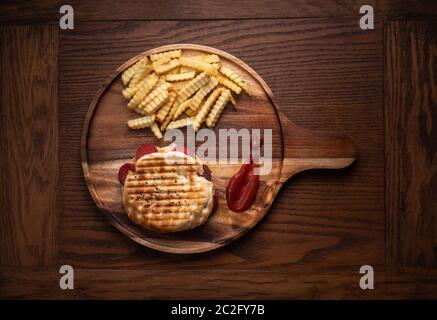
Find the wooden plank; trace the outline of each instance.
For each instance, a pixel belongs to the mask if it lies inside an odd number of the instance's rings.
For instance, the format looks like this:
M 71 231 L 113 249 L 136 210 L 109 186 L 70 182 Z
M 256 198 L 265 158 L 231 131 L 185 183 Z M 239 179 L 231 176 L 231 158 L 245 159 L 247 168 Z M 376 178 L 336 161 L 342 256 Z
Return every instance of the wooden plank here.
M 228 0 L 217 1 L 209 0 L 192 0 L 144 1 L 138 0 L 116 1 L 112 0 L 84 1 L 72 0 L 67 3 L 74 8 L 76 21 L 103 20 L 107 21 L 120 20 L 181 20 L 204 19 L 236 19 L 285 18 L 332 17 L 353 16 L 358 19 L 360 15 L 359 10 L 363 4 L 372 5 L 377 16 L 398 16 L 405 15 L 412 16 L 437 14 L 437 2 L 431 1 L 415 0 L 411 1 L 397 0 L 385 0 L 381 1 L 371 0 L 364 2 L 357 0 L 346 1 L 326 0 L 311 1 L 301 0 L 279 0 L 272 2 L 260 0 L 242 0 L 238 1 Z M 65 2 L 58 0 L 33 0 L 29 1 L 7 1 L 0 4 L 0 23 L 47 22 L 57 23 L 60 17 L 59 9 Z
M 57 79 L 58 65 L 58 31 L 56 27 L 47 26 L 0 27 L 1 42 L 0 49 L 1 62 L 0 67 L 1 130 L 0 147 L 2 151 L 0 157 L 1 206 L 0 211 L 0 265 L 32 266 L 53 264 L 57 257 L 56 238 L 57 216 L 56 189 L 57 185 L 58 123 Z
M 387 24 L 385 34 L 386 63 L 385 72 L 386 82 L 385 95 L 386 169 L 386 190 L 388 245 L 388 263 L 393 267 L 426 267 L 431 268 L 437 266 L 437 200 L 436 196 L 437 184 L 437 39 L 437 23 L 431 22 L 396 21 Z
M 62 218 L 60 225 L 60 261 L 81 268 L 101 268 L 108 264 L 115 268 L 134 269 L 152 269 L 157 267 L 168 270 L 181 270 L 189 268 L 215 269 L 219 266 L 225 269 L 254 269 L 259 268 L 303 270 L 355 270 L 365 263 L 384 268 L 384 158 L 382 82 L 383 70 L 382 30 L 379 25 L 375 31 L 364 32 L 356 26 L 356 18 L 343 18 L 334 20 L 330 19 L 301 20 L 211 21 L 103 22 L 83 23 L 80 29 L 61 34 L 60 81 L 60 190 Z M 297 175 L 283 187 L 272 208 L 260 224 L 238 241 L 220 250 L 201 255 L 179 256 L 164 254 L 143 248 L 128 239 L 112 227 L 97 209 L 85 185 L 80 160 L 80 136 L 88 106 L 96 92 L 113 70 L 136 54 L 161 45 L 177 43 L 202 43 L 228 52 L 252 66 L 270 86 L 278 105 L 290 119 L 299 125 L 313 130 L 330 131 L 351 135 L 357 142 L 360 151 L 357 162 L 350 168 L 338 171 L 315 171 Z
M 74 290 L 60 290 L 59 285 L 59 269 L 47 269 L 19 271 L 10 269 L 2 269 L 0 273 L 0 298 L 29 299 L 185 299 L 331 299 L 380 299 L 437 298 L 437 277 L 428 275 L 395 275 L 376 270 L 374 290 L 362 290 L 359 286 L 360 275 L 358 271 L 350 272 L 291 272 L 263 270 L 233 270 L 232 272 L 220 270 L 199 271 L 189 270 L 166 271 L 158 270 L 122 270 L 106 269 L 100 270 L 74 269 Z

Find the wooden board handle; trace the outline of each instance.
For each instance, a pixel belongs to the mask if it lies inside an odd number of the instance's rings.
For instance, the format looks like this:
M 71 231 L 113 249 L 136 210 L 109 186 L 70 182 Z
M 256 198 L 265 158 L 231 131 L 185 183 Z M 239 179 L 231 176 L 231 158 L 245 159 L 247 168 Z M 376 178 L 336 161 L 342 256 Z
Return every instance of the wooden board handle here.
M 347 135 L 316 132 L 299 127 L 292 122 L 280 111 L 280 116 L 284 140 L 284 160 L 281 175 L 281 182 L 285 182 L 289 178 L 295 174 L 302 171 L 312 169 L 339 169 L 344 168 L 352 164 L 357 155 L 357 146 L 353 139 Z

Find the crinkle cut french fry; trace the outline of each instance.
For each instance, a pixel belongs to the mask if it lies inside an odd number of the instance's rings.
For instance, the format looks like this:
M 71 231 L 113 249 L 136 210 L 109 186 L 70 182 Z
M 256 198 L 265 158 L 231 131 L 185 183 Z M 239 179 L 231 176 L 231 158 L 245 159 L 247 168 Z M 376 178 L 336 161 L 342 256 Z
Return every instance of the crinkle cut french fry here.
M 197 132 L 207 116 L 211 108 L 224 89 L 225 88 L 217 88 L 213 90 L 213 91 L 208 97 L 201 107 L 195 118 L 195 120 L 193 124 L 193 129 Z
M 230 89 L 236 93 L 236 94 L 240 94 L 242 89 L 232 81 L 221 75 L 218 75 L 217 78 L 218 82 L 229 89 Z
M 217 69 L 210 64 L 205 62 L 185 57 L 184 57 L 179 58 L 179 59 L 181 66 L 192 68 L 206 73 L 212 75 L 217 75 L 218 73 Z
M 171 84 L 166 82 L 162 83 L 164 84 L 159 85 L 148 94 L 139 105 L 138 107 L 142 109 L 146 109 L 144 108 L 153 100 L 165 91 L 167 91 L 170 87 L 171 89 Z
M 179 60 L 175 59 L 176 60 L 172 60 L 169 62 L 168 63 L 155 65 L 155 63 L 154 61 L 153 67 L 156 73 L 161 74 L 165 73 L 179 66 L 180 65 Z
M 123 90 L 122 89 L 122 93 L 125 99 L 129 100 L 130 99 L 134 96 L 138 88 L 140 87 L 141 83 L 141 82 L 134 87 L 128 87 Z
M 219 62 L 217 63 L 212 63 L 211 65 L 218 70 L 221 68 L 221 63 Z
M 167 102 L 169 98 L 169 94 L 168 91 L 165 90 L 151 101 L 150 103 L 145 106 L 144 110 L 149 114 L 155 113 L 157 110 Z
M 140 60 L 133 65 L 131 66 L 122 73 L 122 81 L 125 86 L 129 83 L 131 79 L 134 75 L 136 71 L 137 65 L 140 64 Z
M 251 93 L 251 92 L 247 84 L 242 77 L 239 76 L 239 75 L 229 68 L 223 66 L 220 68 L 220 72 L 231 80 L 244 90 L 250 97 Z
M 150 128 L 152 132 L 155 136 L 158 139 L 162 139 L 163 137 L 162 133 L 157 124 L 156 123 L 155 121 L 150 127 Z
M 208 115 L 207 119 L 206 120 L 206 124 L 209 128 L 213 128 L 218 120 L 223 110 L 227 104 L 230 100 L 230 98 L 231 92 L 227 89 L 223 91 Z
M 189 72 L 176 74 L 167 74 L 165 77 L 166 81 L 173 82 L 189 80 L 194 78 L 196 73 L 195 71 L 193 71 Z
M 195 73 L 196 71 L 196 70 L 192 68 L 181 66 L 180 69 L 180 73 L 185 73 L 194 71 Z
M 164 121 L 172 106 L 176 97 L 176 92 L 172 91 L 170 91 L 169 94 L 169 98 L 167 101 L 159 110 L 156 117 L 156 121 L 160 122 L 160 123 L 164 122 Z
M 192 100 L 191 104 L 191 108 L 195 111 L 197 111 L 202 101 L 218 84 L 218 82 L 216 78 L 212 76 L 207 84 L 203 86 L 197 91 Z
M 166 131 L 170 130 L 187 126 L 192 125 L 194 121 L 194 117 L 189 117 L 191 118 L 186 118 L 170 122 L 166 129 Z
M 190 117 L 194 117 L 196 114 L 196 112 L 190 108 L 188 108 L 185 110 L 185 114 L 189 116 Z
M 163 56 L 158 59 L 154 61 L 153 60 L 152 66 L 156 66 L 168 63 L 172 60 L 171 58 L 167 56 Z
M 161 86 L 162 84 L 166 83 L 165 78 L 164 76 L 160 76 L 157 85 L 156 83 L 156 87 Z
M 136 112 L 136 113 L 145 116 L 143 115 L 148 115 L 148 113 L 143 109 L 141 109 L 137 107 L 132 110 Z
M 130 81 L 128 86 L 131 87 L 135 86 L 138 83 L 142 80 L 148 75 L 152 72 L 153 72 L 153 68 L 149 65 L 144 65 L 140 67 Z
M 168 57 L 172 59 L 173 59 L 181 57 L 182 54 L 182 50 L 171 50 L 173 51 L 161 52 L 163 53 L 152 54 L 150 57 L 152 61 L 155 61 L 163 57 Z
M 155 119 L 155 115 L 153 114 L 151 115 L 147 115 L 143 117 L 131 120 L 128 121 L 127 124 L 129 128 L 134 129 L 141 129 L 147 127 L 149 127 L 154 123 Z
M 210 54 L 206 55 L 192 56 L 189 58 L 201 61 L 212 64 L 213 63 L 219 63 L 220 61 L 220 59 L 218 55 L 214 54 Z
M 152 73 L 146 78 L 141 82 L 139 87 L 135 94 L 131 100 L 128 104 L 128 107 L 132 109 L 136 107 L 149 93 L 156 84 L 158 81 L 159 77 L 154 73 Z
M 187 110 L 189 109 L 197 114 L 197 112 L 198 110 L 193 108 L 191 102 L 189 105 L 188 103 Z
M 230 97 L 230 101 L 234 108 L 238 107 L 237 106 L 237 105 L 236 101 L 232 95 L 231 93 Z
M 172 88 L 174 88 L 175 92 L 178 92 L 188 84 L 192 79 L 188 80 L 187 80 L 175 82 L 171 82 L 173 86 Z
M 172 75 L 180 74 L 180 67 L 177 67 L 172 70 L 168 72 L 165 73 L 167 74 L 162 76 L 165 78 L 166 75 Z
M 247 82 L 231 68 L 222 66 L 219 55 L 213 54 L 205 54 L 182 56 L 182 50 L 173 50 L 152 55 L 150 64 L 146 57 L 140 60 L 122 73 L 122 82 L 129 87 L 122 91 L 126 99 L 131 99 L 127 106 L 144 117 L 129 121 L 130 127 L 143 127 L 150 124 L 151 131 L 159 140 L 163 136 L 162 132 L 192 124 L 195 131 L 199 130 L 204 121 L 210 129 L 215 126 L 228 102 L 236 108 L 236 102 L 232 94 L 239 94 L 244 90 L 249 96 L 251 92 Z M 184 112 L 189 118 L 179 119 Z
M 126 88 L 122 91 L 123 96 L 128 100 L 132 98 L 141 87 L 145 84 L 147 77 L 146 77 L 135 85 L 136 86 L 130 86 Z
M 208 82 L 210 77 L 206 73 L 202 73 L 192 80 L 178 92 L 177 96 L 173 105 L 164 121 L 161 126 L 162 132 L 167 126 L 172 119 L 180 104 L 186 100 L 197 91 L 197 90 Z
M 179 91 L 174 105 L 177 107 L 183 102 L 186 100 L 204 85 L 208 82 L 210 78 L 206 73 L 202 73 L 192 80 Z
M 172 119 L 175 112 L 176 112 L 177 108 L 176 106 L 175 108 L 175 103 L 173 103 L 173 104 L 167 115 L 165 119 L 161 124 L 161 128 L 160 126 L 161 131 L 164 131 Z
M 148 61 L 147 57 L 144 57 L 131 66 L 122 73 L 122 81 L 124 85 L 128 85 L 128 84 L 132 78 L 135 74 L 139 67 L 143 65 L 148 63 Z
M 173 120 L 176 120 L 179 116 L 183 114 L 187 108 L 189 108 L 190 105 L 192 101 L 192 99 L 187 99 L 187 100 L 180 104 L 176 110 L 176 111 L 173 116 Z

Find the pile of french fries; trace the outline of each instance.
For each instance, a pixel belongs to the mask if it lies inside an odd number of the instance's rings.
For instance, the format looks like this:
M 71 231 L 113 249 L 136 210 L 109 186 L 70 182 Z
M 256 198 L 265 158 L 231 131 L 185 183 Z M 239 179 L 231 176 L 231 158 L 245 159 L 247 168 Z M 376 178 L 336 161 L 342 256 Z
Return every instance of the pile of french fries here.
M 122 73 L 122 82 L 126 87 L 122 92 L 123 96 L 129 101 L 126 106 L 142 116 L 127 122 L 129 128 L 134 129 L 149 128 L 158 140 L 163 138 L 162 132 L 191 125 L 197 133 L 204 121 L 210 129 L 214 127 L 224 109 L 229 102 L 236 108 L 236 102 L 232 94 L 239 95 L 242 91 L 251 96 L 250 90 L 245 80 L 229 68 L 222 66 L 219 56 L 212 54 L 208 54 L 186 57 L 182 55 L 182 50 L 174 50 L 145 56 L 131 66 Z

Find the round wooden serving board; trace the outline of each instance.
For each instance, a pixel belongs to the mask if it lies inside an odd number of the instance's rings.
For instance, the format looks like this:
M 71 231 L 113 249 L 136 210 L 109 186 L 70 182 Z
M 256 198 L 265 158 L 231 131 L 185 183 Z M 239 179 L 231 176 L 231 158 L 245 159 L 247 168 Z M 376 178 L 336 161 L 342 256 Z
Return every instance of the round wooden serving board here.
M 82 161 L 84 175 L 90 192 L 96 204 L 107 216 L 110 222 L 120 231 L 135 241 L 145 246 L 162 251 L 182 254 L 204 252 L 223 246 L 240 237 L 260 221 L 267 212 L 282 184 L 293 175 L 303 170 L 319 168 L 333 169 L 346 167 L 354 161 L 357 151 L 356 145 L 351 138 L 343 135 L 317 133 L 296 126 L 283 115 L 275 104 L 272 92 L 258 74 L 247 65 L 230 54 L 210 47 L 188 44 L 177 44 L 152 49 L 133 58 L 118 68 L 109 78 L 90 104 L 84 126 L 81 143 Z M 223 65 L 233 69 L 247 81 L 253 92 L 252 97 L 242 94 L 236 97 L 238 106 L 236 110 L 228 105 L 217 123 L 215 131 L 224 128 L 247 129 L 272 129 L 273 155 L 272 169 L 269 175 L 261 176 L 261 184 L 255 202 L 249 210 L 239 213 L 229 210 L 226 204 L 225 189 L 229 178 L 235 174 L 240 165 L 222 164 L 210 164 L 219 205 L 217 210 L 204 225 L 188 231 L 165 234 L 148 231 L 132 223 L 124 212 L 122 201 L 122 188 L 117 178 L 118 169 L 124 163 L 130 161 L 134 157 L 136 149 L 143 143 L 158 143 L 149 130 L 130 130 L 126 124 L 127 120 L 139 117 L 126 107 L 127 103 L 121 93 L 123 86 L 121 79 L 121 72 L 143 56 L 175 49 L 182 49 L 184 56 L 212 53 L 219 55 Z

